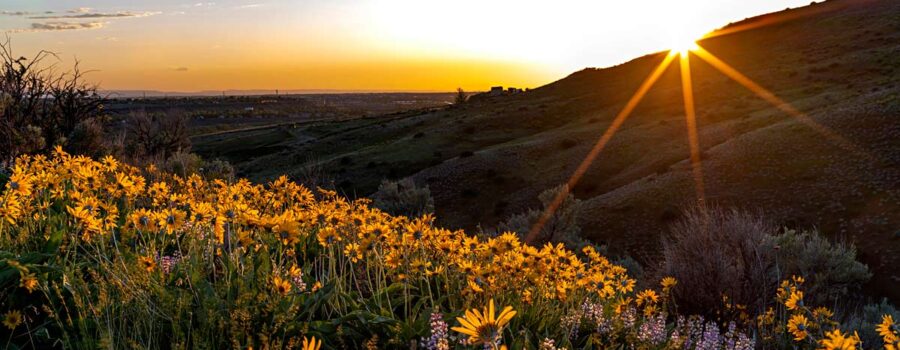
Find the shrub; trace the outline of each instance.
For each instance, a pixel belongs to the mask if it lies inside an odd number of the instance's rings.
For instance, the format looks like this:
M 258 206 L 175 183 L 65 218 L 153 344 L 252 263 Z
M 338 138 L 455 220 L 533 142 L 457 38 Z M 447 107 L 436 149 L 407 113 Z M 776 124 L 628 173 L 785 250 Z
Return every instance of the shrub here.
M 581 200 L 575 198 L 570 192 L 567 185 L 565 184 L 543 191 L 538 198 L 542 205 L 540 209 L 531 209 L 523 213 L 512 215 L 505 221 L 498 224 L 498 232 L 517 232 L 524 240 L 551 205 L 554 200 L 562 193 L 565 195 L 564 199 L 536 234 L 531 239 L 530 244 L 541 245 L 548 242 L 557 243 L 564 243 L 569 249 L 577 249 L 585 245 L 584 241 L 580 237 L 581 229 L 577 221 L 583 206 Z
M 460 105 L 464 104 L 467 100 L 468 98 L 467 93 L 461 88 L 457 88 L 457 93 L 455 97 L 454 104 L 455 105 Z
M 734 210 L 726 210 L 716 207 L 697 207 L 685 211 L 683 219 L 672 225 L 670 235 L 663 240 L 663 259 L 660 271 L 662 275 L 675 277 L 679 282 L 673 293 L 680 308 L 690 312 L 710 314 L 721 307 L 723 294 L 729 296 L 734 302 L 762 309 L 765 301 L 764 296 L 771 295 L 774 290 L 769 282 L 772 254 L 769 232 L 773 232 L 775 228 L 756 216 Z
M 731 302 L 751 307 L 750 311 L 762 311 L 767 305 L 767 298 L 781 280 L 795 275 L 806 277 L 805 287 L 813 297 L 809 301 L 818 304 L 830 304 L 857 291 L 871 276 L 866 266 L 856 260 L 855 248 L 851 245 L 831 243 L 815 231 L 798 232 L 790 230 L 780 231 L 757 215 L 730 209 L 697 207 L 685 212 L 684 218 L 672 226 L 671 233 L 663 242 L 663 262 L 658 274 L 676 277 L 680 282 L 675 291 L 676 300 L 689 311 L 710 313 L 723 307 L 722 297 L 727 296 Z
M 374 206 L 388 213 L 395 215 L 401 215 L 413 217 L 429 214 L 434 212 L 434 201 L 431 195 L 430 190 L 427 186 L 421 188 L 416 186 L 414 182 L 411 178 L 406 178 L 398 181 L 383 180 L 378 189 L 372 196 Z
M 43 152 L 56 145 L 66 146 L 65 141 L 70 138 L 80 123 L 97 117 L 102 114 L 105 98 L 99 95 L 95 86 L 85 83 L 77 62 L 70 71 L 59 73 L 53 69 L 53 65 L 45 62 L 56 57 L 52 52 L 42 51 L 29 59 L 15 55 L 8 41 L 0 43 L 0 111 L 3 116 L 0 120 L 0 165 L 11 163 L 19 154 Z
M 900 311 L 884 298 L 880 303 L 872 303 L 864 305 L 857 310 L 853 310 L 842 324 L 851 329 L 858 329 L 860 337 L 863 343 L 871 345 L 882 343 L 882 338 L 875 330 L 876 326 L 883 322 L 883 315 L 890 315 L 896 320 L 900 320 Z
M 166 173 L 177 175 L 186 178 L 194 173 L 202 176 L 207 179 L 213 179 L 232 180 L 234 177 L 234 168 L 226 161 L 217 159 L 210 161 L 205 160 L 201 157 L 193 153 L 177 152 L 166 159 L 155 164 L 158 169 Z
M 133 158 L 140 159 L 167 159 L 175 153 L 190 151 L 190 139 L 188 133 L 188 117 L 179 111 L 171 111 L 163 114 L 149 114 L 142 112 L 132 112 L 126 122 L 126 139 L 128 143 L 126 149 Z
M 781 276 L 773 276 L 769 281 L 776 281 L 787 276 L 797 275 L 806 277 L 806 288 L 814 298 L 810 300 L 817 304 L 831 305 L 841 298 L 860 291 L 861 286 L 869 280 L 872 276 L 867 266 L 856 260 L 856 248 L 851 245 L 831 242 L 814 231 L 797 232 L 793 230 L 785 230 L 783 233 L 774 237 L 775 251 L 775 273 Z
M 74 153 L 97 157 L 108 154 L 107 143 L 105 138 L 104 129 L 101 121 L 96 118 L 92 118 L 81 121 L 77 124 L 70 137 L 67 141 L 68 149 Z

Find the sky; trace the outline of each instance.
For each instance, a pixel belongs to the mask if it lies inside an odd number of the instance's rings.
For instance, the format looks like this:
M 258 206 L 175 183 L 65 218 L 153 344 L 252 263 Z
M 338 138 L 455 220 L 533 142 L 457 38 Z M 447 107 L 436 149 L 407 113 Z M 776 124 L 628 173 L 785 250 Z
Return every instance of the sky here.
M 751 16 L 809 4 L 809 0 L 564 0 L 542 1 L 520 0 L 220 0 L 204 2 L 177 0 L 136 1 L 120 0 L 5 0 L 0 3 L 0 29 L 9 39 L 15 56 L 30 56 L 44 49 L 58 54 L 57 68 L 69 68 L 76 58 L 83 70 L 90 70 L 88 78 L 105 90 L 149 90 L 172 91 L 247 90 L 429 91 L 486 90 L 491 86 L 538 87 L 587 67 L 605 67 L 622 63 L 639 56 L 668 49 L 674 44 Z

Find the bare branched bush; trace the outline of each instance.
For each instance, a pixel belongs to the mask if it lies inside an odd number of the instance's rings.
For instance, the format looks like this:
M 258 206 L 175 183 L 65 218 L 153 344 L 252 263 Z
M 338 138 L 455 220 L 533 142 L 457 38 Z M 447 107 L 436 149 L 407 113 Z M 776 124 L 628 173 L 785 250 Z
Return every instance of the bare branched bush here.
M 136 112 L 131 114 L 126 122 L 126 149 L 132 156 L 137 157 L 155 159 L 167 159 L 178 152 L 187 152 L 190 148 L 190 143 L 188 125 L 188 117 L 179 111 L 172 111 L 162 114 L 148 114 L 144 112 Z
M 683 219 L 672 226 L 670 235 L 663 240 L 663 260 L 660 275 L 675 277 L 679 282 L 673 293 L 679 307 L 688 312 L 710 314 L 723 306 L 723 296 L 727 296 L 734 302 L 752 307 L 754 311 L 761 309 L 769 295 L 775 293 L 769 278 L 774 259 L 770 233 L 777 229 L 757 216 L 735 210 L 727 210 L 716 207 L 711 208 L 699 207 L 685 211 Z
M 548 209 L 555 198 L 562 192 L 566 193 L 565 199 L 548 219 L 532 239 L 531 243 L 538 246 L 548 242 L 557 243 L 564 243 L 568 248 L 577 249 L 584 244 L 580 236 L 581 229 L 577 221 L 583 206 L 581 200 L 575 198 L 568 190 L 568 186 L 564 184 L 544 191 L 538 197 L 542 205 L 540 209 L 532 209 L 522 213 L 513 215 L 498 225 L 498 231 L 502 232 L 507 231 L 517 233 L 524 238 L 538 222 L 543 213 Z
M 53 60 L 57 58 L 52 52 L 42 51 L 29 58 L 14 55 L 8 39 L 0 45 L 0 111 L 3 115 L 0 119 L 0 164 L 8 164 L 20 154 L 38 152 L 56 145 L 68 146 L 66 143 L 81 123 L 100 117 L 103 111 L 104 98 L 98 94 L 96 86 L 86 83 L 77 62 L 70 71 L 62 73 L 55 72 Z
M 291 176 L 296 182 L 308 188 L 314 189 L 319 188 L 330 189 L 334 189 L 335 185 L 334 177 L 327 169 L 322 160 L 312 156 L 307 156 L 301 166 L 297 167 L 297 170 L 292 173 Z
M 378 208 L 394 215 L 402 215 L 412 217 L 416 217 L 434 212 L 434 201 L 428 187 L 417 187 L 412 178 L 407 178 L 397 181 L 393 181 L 383 180 L 377 191 L 372 195 L 373 205 Z

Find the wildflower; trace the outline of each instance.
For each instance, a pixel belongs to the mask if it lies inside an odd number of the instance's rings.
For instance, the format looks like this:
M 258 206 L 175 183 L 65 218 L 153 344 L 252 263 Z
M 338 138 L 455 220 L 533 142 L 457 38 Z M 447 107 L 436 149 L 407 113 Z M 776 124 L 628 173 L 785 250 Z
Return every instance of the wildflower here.
M 4 315 L 3 325 L 7 327 L 8 329 L 13 330 L 22 323 L 23 319 L 22 315 L 19 311 L 14 310 L 7 312 L 5 316 Z
M 429 350 L 449 350 L 450 348 L 448 337 L 448 325 L 443 319 L 443 315 L 438 312 L 431 313 L 430 319 L 431 335 L 424 343 L 425 348 Z
M 164 256 L 160 258 L 160 265 L 162 270 L 165 274 L 169 274 L 181 260 L 180 254 L 176 252 L 175 256 Z
M 186 215 L 183 211 L 176 209 L 167 209 L 159 214 L 159 225 L 167 234 L 171 234 L 180 229 L 184 224 L 185 219 Z
M 833 312 L 827 308 L 825 307 L 818 307 L 813 310 L 813 316 L 817 318 L 828 319 L 829 319 L 833 316 Z
M 320 349 L 322 344 L 321 340 L 317 340 L 314 336 L 310 338 L 304 338 L 302 345 L 301 350 L 318 350 Z
M 151 211 L 144 209 L 139 209 L 132 212 L 129 216 L 131 225 L 136 229 L 140 231 L 150 232 L 157 230 L 157 222 L 153 219 L 154 215 Z
M 803 292 L 798 290 L 791 291 L 791 293 L 789 298 L 785 302 L 785 306 L 790 310 L 795 310 L 803 306 Z
M 20 287 L 25 288 L 30 293 L 36 289 L 38 285 L 38 281 L 33 273 L 27 273 L 21 275 L 20 282 Z
M 834 329 L 834 330 L 826 332 L 826 338 L 819 341 L 820 349 L 827 350 L 851 350 L 856 349 L 859 344 L 861 343 L 857 334 L 851 335 L 845 335 L 838 329 Z
M 363 253 L 361 249 L 359 244 L 355 243 L 350 243 L 345 246 L 343 251 L 344 255 L 350 258 L 351 262 L 357 262 L 362 259 Z
M 275 289 L 278 293 L 282 295 L 286 295 L 290 292 L 291 288 L 291 284 L 290 282 L 279 277 L 274 277 L 273 284 Z
M 671 290 L 671 288 L 677 285 L 677 281 L 674 277 L 668 276 L 669 277 L 664 277 L 661 281 L 661 285 L 662 287 L 664 292 L 667 292 Z
M 475 309 L 467 310 L 464 317 L 458 317 L 457 319 L 461 326 L 452 328 L 454 331 L 468 335 L 469 343 L 495 346 L 500 340 L 503 329 L 515 315 L 516 313 L 511 306 L 506 306 L 495 318 L 495 308 L 493 299 L 491 299 L 488 307 L 482 310 Z
M 658 295 L 652 290 L 648 289 L 643 291 L 642 291 L 637 295 L 636 299 L 636 303 L 638 306 L 646 304 L 652 304 L 658 301 Z
M 696 349 L 701 350 L 710 350 L 719 349 L 721 345 L 721 337 L 719 328 L 717 324 L 713 322 L 707 322 L 703 328 L 703 332 L 697 344 Z
M 560 348 L 556 347 L 555 342 L 553 339 L 545 338 L 544 339 L 539 346 L 539 350 L 565 350 L 565 348 Z
M 882 321 L 876 328 L 878 334 L 882 337 L 886 347 L 891 346 L 896 349 L 898 345 L 897 343 L 900 342 L 900 337 L 897 333 L 897 326 L 894 322 L 892 315 L 883 315 Z
M 638 333 L 638 338 L 640 341 L 656 345 L 665 341 L 667 335 L 666 332 L 666 320 L 664 314 L 659 314 L 655 317 L 652 317 L 640 325 Z
M 156 267 L 156 263 L 154 259 L 151 257 L 147 256 L 143 256 L 138 259 L 139 260 L 139 264 L 142 268 L 148 272 L 152 272 Z
M 303 273 L 300 268 L 296 266 L 292 266 L 289 271 L 289 275 L 291 279 L 293 286 L 297 288 L 300 292 L 304 292 L 307 288 L 306 284 L 303 280 Z
M 800 314 L 796 314 L 791 317 L 788 322 L 788 330 L 794 337 L 794 341 L 802 341 L 808 337 L 808 319 L 804 316 Z
M 475 279 L 469 279 L 467 283 L 470 291 L 476 293 L 481 293 L 485 291 Z

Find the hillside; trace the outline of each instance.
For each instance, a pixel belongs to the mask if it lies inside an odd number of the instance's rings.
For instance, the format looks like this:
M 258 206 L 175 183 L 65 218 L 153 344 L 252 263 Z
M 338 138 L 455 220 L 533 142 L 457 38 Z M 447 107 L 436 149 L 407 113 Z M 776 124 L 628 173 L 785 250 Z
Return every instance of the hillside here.
M 799 228 L 816 227 L 833 238 L 856 243 L 863 259 L 875 271 L 871 292 L 900 300 L 900 274 L 889 268 L 900 264 L 900 52 L 900 2 L 889 0 L 835 0 L 752 19 L 745 23 L 773 23 L 701 41 L 703 47 L 829 129 L 865 150 L 870 157 L 861 157 L 835 145 L 820 134 L 764 101 L 693 55 L 691 59 L 707 198 L 712 203 L 761 211 L 781 225 Z M 443 226 L 473 228 L 479 224 L 489 228 L 507 216 L 538 205 L 537 194 L 566 181 L 641 82 L 666 55 L 658 52 L 611 68 L 582 70 L 558 81 L 527 92 L 507 96 L 475 98 L 464 106 L 425 112 L 411 112 L 339 122 L 248 131 L 194 139 L 197 151 L 207 157 L 222 157 L 234 163 L 240 174 L 255 180 L 271 179 L 283 173 L 302 178 L 311 164 L 333 177 L 340 190 L 352 195 L 369 195 L 382 179 L 409 177 L 429 186 L 434 196 L 438 220 Z M 695 202 L 678 65 L 673 63 L 596 160 L 573 192 L 588 205 L 581 218 L 584 236 L 650 263 L 669 222 L 678 218 L 681 208 Z

